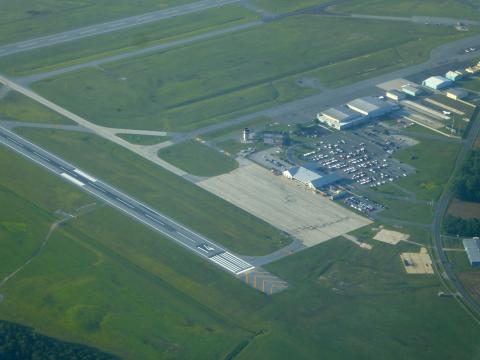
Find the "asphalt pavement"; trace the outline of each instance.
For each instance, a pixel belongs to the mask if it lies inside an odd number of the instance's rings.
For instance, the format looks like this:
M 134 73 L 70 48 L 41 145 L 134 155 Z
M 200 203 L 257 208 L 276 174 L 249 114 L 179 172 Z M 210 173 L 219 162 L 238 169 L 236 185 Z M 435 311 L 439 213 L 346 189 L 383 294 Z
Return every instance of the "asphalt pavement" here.
M 72 184 L 98 198 L 131 217 L 165 236 L 199 256 L 215 264 L 219 267 L 237 276 L 254 269 L 253 265 L 226 250 L 214 242 L 191 230 L 106 183 L 97 179 L 47 151 L 31 143 L 27 140 L 0 126 L 0 143 L 22 155 Z
M 5 45 L 0 47 L 0 57 L 22 52 L 43 47 L 55 45 L 76 40 L 108 33 L 147 24 L 158 21 L 184 15 L 198 12 L 239 2 L 241 0 L 202 0 L 187 4 L 169 8 L 164 10 L 156 11 L 89 26 L 54 34 Z
M 451 184 L 450 182 L 446 190 L 441 196 L 437 203 L 435 210 L 433 233 L 433 237 L 434 247 L 439 258 L 439 262 L 438 265 L 443 273 L 442 275 L 447 278 L 470 309 L 475 312 L 477 316 L 480 316 L 480 305 L 465 288 L 461 282 L 459 281 L 451 264 L 443 248 L 442 237 L 442 221 L 448 209 L 449 204 L 453 197 Z M 464 162 L 469 150 L 471 150 L 480 132 L 480 122 L 478 118 L 472 124 L 467 137 L 463 142 L 462 147 L 457 157 L 454 170 L 451 174 L 456 174 Z

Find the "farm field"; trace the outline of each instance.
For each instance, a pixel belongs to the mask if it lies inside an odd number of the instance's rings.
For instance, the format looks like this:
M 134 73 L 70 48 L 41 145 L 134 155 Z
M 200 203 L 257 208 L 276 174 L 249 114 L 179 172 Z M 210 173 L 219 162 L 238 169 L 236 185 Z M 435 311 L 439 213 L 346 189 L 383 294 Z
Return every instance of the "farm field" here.
M 33 1 L 25 0 L 15 2 L 5 1 L 0 4 L 0 44 L 4 44 L 76 28 L 87 25 L 94 24 L 156 10 L 160 10 L 190 2 L 189 0 L 143 0 L 132 2 L 128 0 L 111 0 L 101 1 L 91 0 L 73 1 L 39 0 Z
M 23 136 L 71 162 L 77 166 L 146 203 L 198 232 L 238 253 L 247 255 L 263 255 L 283 247 L 289 243 L 290 239 L 279 231 L 264 222 L 173 174 L 119 146 L 90 134 L 81 134 L 62 131 L 22 128 L 18 132 Z
M 0 70 L 14 76 L 24 76 L 29 74 L 48 71 L 109 56 L 120 53 L 194 36 L 207 32 L 236 25 L 257 19 L 257 15 L 250 11 L 239 6 L 233 5 L 208 10 L 164 20 L 141 26 L 96 36 L 92 38 L 88 38 L 48 47 L 37 49 L 0 58 Z
M 390 0 L 352 0 L 339 5 L 331 6 L 330 10 L 335 12 L 361 14 L 395 16 L 433 16 L 440 17 L 461 18 L 478 20 L 480 13 L 478 6 L 478 2 L 474 1 L 450 0 L 424 0 L 420 1 L 412 0 L 404 0 L 400 1 Z
M 4 97 L 0 98 L 0 120 L 8 120 L 29 122 L 55 124 L 74 124 L 74 123 L 55 112 L 49 109 L 29 98 L 19 93 L 10 90 Z
M 448 212 L 450 215 L 464 219 L 471 219 L 475 218 L 480 219 L 480 203 L 469 202 L 461 201 L 456 199 L 452 201 L 449 207 Z
M 480 335 L 478 328 L 452 299 L 438 297 L 437 292 L 442 288 L 434 276 L 407 276 L 399 259 L 399 252 L 416 250 L 415 246 L 404 244 L 393 246 L 370 240 L 376 232 L 370 226 L 353 232 L 359 239 L 375 245 L 372 251 L 364 250 L 343 239 L 336 239 L 269 265 L 268 269 L 286 279 L 293 285 L 291 289 L 272 297 L 262 295 L 108 207 L 96 204 L 92 210 L 70 221 L 56 231 L 39 257 L 0 290 L 5 297 L 0 310 L 0 317 L 32 326 L 42 333 L 62 339 L 88 344 L 128 359 L 155 359 L 190 358 L 199 352 L 210 358 L 224 358 L 236 352 L 239 359 L 261 358 L 268 359 L 327 357 L 369 359 L 379 355 L 394 359 L 409 357 L 423 359 L 451 357 L 473 358 L 479 354 L 480 347 L 474 339 Z M 9 221 L 24 224 L 28 230 L 43 222 L 44 231 L 55 218 L 51 213 L 57 209 L 69 211 L 92 202 L 91 198 L 12 153 L 0 149 L 1 162 L 8 163 L 13 171 L 0 173 L 0 184 L 21 199 L 18 203 L 29 210 L 24 218 L 9 217 Z M 16 256 L 17 264 L 29 250 L 13 255 L 0 251 L 0 258 Z M 28 181 L 17 181 L 17 178 L 39 178 L 40 187 L 32 187 Z M 424 239 L 417 229 L 411 239 L 418 242 Z M 9 232 L 8 241 L 19 240 L 18 232 L 13 237 Z M 9 201 L 0 191 L 0 202 Z M 2 273 L 11 269 L 2 264 Z
M 238 163 L 233 159 L 195 140 L 192 140 L 178 144 L 162 149 L 158 153 L 159 157 L 189 173 L 193 175 L 208 177 L 218 175 L 232 171 L 238 167 Z
M 392 23 L 386 33 L 383 22 L 340 19 L 319 18 L 313 15 L 306 15 L 287 18 L 245 31 L 156 54 L 103 65 L 101 69 L 86 69 L 37 82 L 33 87 L 47 98 L 98 124 L 114 127 L 125 127 L 174 131 L 186 131 L 221 122 L 232 117 L 303 97 L 320 91 L 298 86 L 294 80 L 301 74 L 384 50 L 394 48 L 408 48 L 411 52 L 408 64 L 425 60 L 429 50 L 441 42 L 451 40 L 465 35 L 446 28 L 439 28 L 401 23 Z M 330 36 L 318 36 L 327 32 Z M 343 74 L 339 73 L 339 78 L 345 78 Z

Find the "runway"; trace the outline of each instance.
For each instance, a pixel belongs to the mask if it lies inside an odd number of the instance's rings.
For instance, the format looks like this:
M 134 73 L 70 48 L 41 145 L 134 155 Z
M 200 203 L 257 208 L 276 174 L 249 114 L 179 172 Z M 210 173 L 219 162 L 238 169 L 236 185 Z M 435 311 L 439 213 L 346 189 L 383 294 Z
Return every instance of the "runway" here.
M 0 143 L 22 155 L 52 172 L 66 181 L 80 188 L 126 214 L 132 218 L 146 225 L 217 266 L 235 275 L 240 275 L 253 269 L 254 266 L 226 250 L 214 242 L 198 234 L 175 221 L 103 182 L 43 149 L 0 126 Z
M 202 0 L 195 2 L 166 9 L 147 13 L 85 27 L 45 36 L 5 45 L 0 47 L 0 57 L 43 47 L 55 45 L 80 39 L 143 25 L 162 20 L 202 11 L 235 3 L 241 0 Z

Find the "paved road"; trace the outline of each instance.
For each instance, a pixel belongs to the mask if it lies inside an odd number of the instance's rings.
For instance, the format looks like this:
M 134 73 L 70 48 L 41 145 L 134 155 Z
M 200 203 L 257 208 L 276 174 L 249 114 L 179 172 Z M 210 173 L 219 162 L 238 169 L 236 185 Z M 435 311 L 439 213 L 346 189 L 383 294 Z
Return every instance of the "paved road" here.
M 351 14 L 347 16 L 352 18 L 372 20 L 391 21 L 410 22 L 420 24 L 439 26 L 455 26 L 460 20 L 464 25 L 475 26 L 480 25 L 480 22 L 471 20 L 450 18 L 441 17 L 419 16 L 404 17 L 390 16 L 383 16 L 360 14 Z M 332 16 L 336 16 L 333 13 Z
M 152 153 L 149 151 L 149 147 L 132 144 L 125 140 L 116 136 L 117 129 L 95 125 L 86 119 L 75 114 L 43 97 L 31 90 L 12 81 L 5 77 L 0 75 L 0 83 L 24 95 L 41 104 L 93 132 L 99 136 L 115 143 L 129 150 L 177 175 L 188 178 L 191 176 L 184 171 L 165 161 L 159 158 L 156 153 Z
M 447 211 L 449 204 L 453 197 L 450 184 L 441 196 L 436 205 L 433 232 L 433 240 L 435 249 L 440 261 L 438 265 L 445 275 L 451 282 L 467 305 L 478 315 L 480 315 L 480 305 L 470 294 L 464 287 L 462 283 L 458 279 L 446 254 L 443 248 L 441 235 L 442 229 L 442 221 Z M 472 125 L 467 138 L 464 141 L 456 161 L 455 168 L 452 174 L 456 173 L 464 163 L 468 151 L 472 148 L 480 132 L 480 121 L 477 119 Z
M 103 182 L 87 174 L 79 169 L 0 126 L 0 143 L 19 153 L 64 179 L 126 214 L 132 218 L 146 225 L 205 259 L 215 264 L 221 268 L 235 275 L 239 275 L 255 268 L 254 266 L 229 252 L 214 242 L 188 229 L 175 221 Z
M 114 55 L 78 64 L 56 69 L 54 70 L 20 78 L 16 80 L 23 85 L 27 85 L 34 82 L 87 68 L 98 66 L 105 64 L 153 53 L 163 50 L 184 45 L 192 44 L 198 41 L 201 41 L 244 30 L 264 24 L 262 21 L 253 21 L 247 23 L 213 31 L 178 40 L 129 51 Z
M 49 46 L 116 31 L 143 25 L 157 21 L 184 15 L 239 2 L 241 0 L 203 0 L 163 10 L 151 12 L 140 15 L 134 16 L 81 28 L 46 36 L 6 45 L 0 47 L 0 57 L 43 47 Z

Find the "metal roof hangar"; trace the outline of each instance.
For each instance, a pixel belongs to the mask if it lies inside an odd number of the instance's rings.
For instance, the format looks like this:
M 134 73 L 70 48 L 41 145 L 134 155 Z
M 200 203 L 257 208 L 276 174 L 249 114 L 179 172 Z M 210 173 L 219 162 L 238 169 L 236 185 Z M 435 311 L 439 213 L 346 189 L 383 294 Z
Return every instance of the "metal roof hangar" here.
M 472 266 L 480 266 L 480 239 L 476 238 L 472 238 L 474 239 L 464 239 L 463 242 L 464 247 L 471 265 Z
M 322 122 L 338 130 L 341 130 L 357 124 L 363 120 L 365 120 L 363 116 L 344 105 L 333 108 L 328 109 L 317 115 L 317 119 Z
M 422 83 L 423 86 L 436 90 L 441 89 L 448 87 L 452 84 L 452 80 L 450 80 L 444 77 L 440 76 L 433 76 L 424 80 Z
M 395 105 L 389 102 L 383 101 L 377 98 L 372 96 L 358 98 L 346 104 L 351 109 L 361 114 L 370 118 L 378 117 L 386 114 L 394 110 Z

